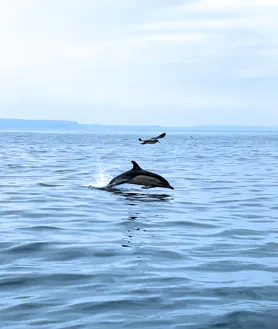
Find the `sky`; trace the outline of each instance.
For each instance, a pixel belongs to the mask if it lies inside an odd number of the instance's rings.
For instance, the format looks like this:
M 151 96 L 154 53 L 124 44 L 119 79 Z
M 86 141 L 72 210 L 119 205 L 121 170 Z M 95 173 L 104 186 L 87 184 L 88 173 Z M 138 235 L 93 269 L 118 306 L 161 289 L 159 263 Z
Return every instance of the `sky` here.
M 151 125 L 181 126 L 211 124 L 220 125 L 278 125 L 278 0 L 44 0 L 0 0 L 0 118 L 73 120 L 82 123 L 96 124 Z

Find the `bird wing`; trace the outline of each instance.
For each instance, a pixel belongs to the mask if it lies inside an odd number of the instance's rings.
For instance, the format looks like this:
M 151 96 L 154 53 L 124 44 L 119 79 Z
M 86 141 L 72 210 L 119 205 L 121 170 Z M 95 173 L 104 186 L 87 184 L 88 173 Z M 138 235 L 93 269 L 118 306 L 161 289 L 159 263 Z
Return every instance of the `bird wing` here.
M 159 136 L 151 138 L 152 139 L 158 139 L 162 138 L 166 136 L 166 133 L 163 133 L 159 135 Z

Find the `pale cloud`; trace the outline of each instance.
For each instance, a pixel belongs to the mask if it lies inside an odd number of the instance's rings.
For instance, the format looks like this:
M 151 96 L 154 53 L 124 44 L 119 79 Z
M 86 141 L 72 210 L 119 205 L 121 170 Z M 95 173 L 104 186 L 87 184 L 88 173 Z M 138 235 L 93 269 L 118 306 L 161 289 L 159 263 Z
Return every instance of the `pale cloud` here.
M 220 18 L 216 19 L 200 18 L 194 18 L 194 19 L 186 17 L 184 20 L 163 21 L 159 21 L 148 23 L 137 28 L 142 31 L 171 31 L 169 32 L 185 30 L 186 31 L 202 31 L 203 33 L 207 33 L 207 31 L 213 31 L 217 30 L 230 29 L 232 30 L 237 29 L 238 23 L 242 24 L 243 20 L 239 18 Z
M 226 10 L 235 10 L 239 11 L 243 9 L 248 9 L 253 8 L 257 10 L 262 9 L 258 7 L 277 7 L 278 5 L 276 0 L 198 0 L 179 6 L 179 9 L 188 12 L 193 12 L 197 11 L 200 12 L 204 12 L 207 14 L 211 12 L 223 12 L 223 10 L 226 14 L 230 13 Z
M 271 6 L 275 7 L 278 7 L 278 1 L 276 0 L 254 0 L 253 4 L 254 3 L 256 5 L 266 6 L 273 7 Z
M 221 67 L 222 62 L 234 55 L 235 60 L 241 56 L 243 63 L 235 67 L 233 71 L 235 75 L 248 77 L 253 76 L 274 76 L 278 74 L 276 54 L 278 47 L 278 29 L 277 10 L 271 10 L 278 6 L 278 1 L 268 0 L 196 0 L 175 7 L 176 17 L 171 20 L 156 20 L 140 26 L 139 30 L 148 33 L 164 33 L 169 30 L 172 33 L 197 33 L 200 37 L 200 41 L 197 45 L 199 52 L 194 58 L 200 60 L 200 54 L 206 54 L 206 60 L 210 63 L 210 67 L 214 66 L 217 61 Z M 249 56 L 249 61 L 245 61 L 246 56 Z
M 22 116 L 49 118 L 71 119 L 86 122 L 115 123 L 168 124 L 172 119 L 171 124 L 224 123 L 240 121 L 246 125 L 256 111 L 256 121 L 261 122 L 268 112 L 278 124 L 278 117 L 273 110 L 278 104 L 277 96 L 272 87 L 278 76 L 277 54 L 278 50 L 278 37 L 277 2 L 272 0 L 162 0 L 104 0 L 100 1 L 86 0 L 40 0 L 0 0 L 0 117 Z
M 145 44 L 149 44 L 155 47 L 157 43 L 158 44 L 175 45 L 185 44 L 189 42 L 198 40 L 202 38 L 202 35 L 195 33 L 164 33 L 156 33 L 158 34 L 154 34 L 144 35 L 132 38 L 128 38 L 130 42 L 138 44 L 139 43 Z
M 215 26 L 226 28 L 227 27 L 236 29 L 243 28 L 255 29 L 259 32 L 278 32 L 278 26 L 277 13 L 278 1 L 274 0 L 201 0 L 197 0 L 177 7 L 177 12 L 181 12 L 188 15 L 206 15 L 206 24 L 209 28 Z M 207 20 L 210 16 L 214 23 Z M 198 23 L 202 25 L 201 19 L 205 17 L 200 18 Z M 218 16 L 220 15 L 221 14 L 225 17 Z M 219 14 L 216 16 L 212 15 Z
M 278 32 L 278 24 L 276 7 L 278 7 L 278 0 L 197 0 L 175 7 L 176 17 L 171 21 L 161 21 L 157 20 L 143 25 L 139 27 L 140 30 L 151 31 L 175 31 L 179 30 L 190 31 L 203 31 L 204 34 L 207 31 L 215 31 L 247 29 L 254 29 L 260 32 Z M 176 19 L 180 17 L 184 15 L 183 19 Z

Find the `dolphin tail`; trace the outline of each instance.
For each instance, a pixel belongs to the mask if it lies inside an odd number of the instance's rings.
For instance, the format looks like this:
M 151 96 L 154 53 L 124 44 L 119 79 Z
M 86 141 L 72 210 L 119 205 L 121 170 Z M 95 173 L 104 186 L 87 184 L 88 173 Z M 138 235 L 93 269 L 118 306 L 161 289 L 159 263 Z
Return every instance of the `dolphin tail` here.
M 111 180 L 106 187 L 106 189 L 109 189 L 115 187 L 116 185 L 120 185 L 128 182 L 128 179 L 120 175 L 116 177 Z

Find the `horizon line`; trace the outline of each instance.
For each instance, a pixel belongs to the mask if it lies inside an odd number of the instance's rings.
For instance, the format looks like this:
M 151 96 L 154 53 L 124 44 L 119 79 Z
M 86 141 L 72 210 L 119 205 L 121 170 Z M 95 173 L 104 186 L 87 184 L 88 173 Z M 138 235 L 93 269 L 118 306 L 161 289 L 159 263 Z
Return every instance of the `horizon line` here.
M 180 128 L 201 127 L 251 127 L 249 128 L 256 127 L 265 127 L 278 128 L 278 124 L 276 125 L 267 125 L 245 124 L 195 124 L 191 124 L 179 126 L 175 126 L 175 125 L 170 126 L 158 124 L 112 124 L 90 123 L 81 123 L 77 121 L 73 120 L 65 119 L 32 119 L 10 118 L 0 118 L 0 121 L 4 120 L 21 121 L 30 121 L 30 122 L 34 121 L 55 122 L 73 123 L 78 125 L 107 126 L 111 126 L 140 127 L 159 127 Z

